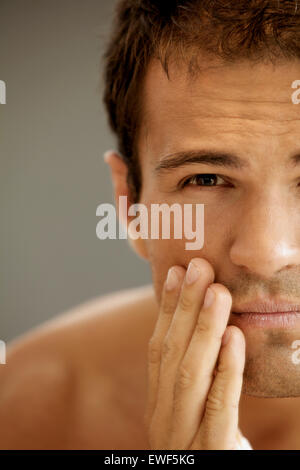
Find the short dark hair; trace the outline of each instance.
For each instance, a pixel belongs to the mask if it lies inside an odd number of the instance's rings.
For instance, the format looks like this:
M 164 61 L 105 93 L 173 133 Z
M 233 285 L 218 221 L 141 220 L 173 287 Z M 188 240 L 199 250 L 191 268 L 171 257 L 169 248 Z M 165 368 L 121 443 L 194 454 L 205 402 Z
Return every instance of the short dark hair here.
M 300 6 L 296 0 L 120 0 L 116 7 L 113 29 L 103 56 L 104 66 L 104 103 L 108 112 L 110 125 L 118 140 L 118 150 L 128 165 L 128 181 L 134 202 L 139 200 L 142 182 L 137 147 L 137 139 L 142 119 L 141 88 L 149 62 L 153 57 L 159 59 L 167 75 L 170 58 L 182 59 L 188 66 L 190 73 L 194 73 L 198 67 L 197 59 L 200 50 L 209 55 L 230 63 L 243 59 L 254 61 L 286 59 L 300 59 Z

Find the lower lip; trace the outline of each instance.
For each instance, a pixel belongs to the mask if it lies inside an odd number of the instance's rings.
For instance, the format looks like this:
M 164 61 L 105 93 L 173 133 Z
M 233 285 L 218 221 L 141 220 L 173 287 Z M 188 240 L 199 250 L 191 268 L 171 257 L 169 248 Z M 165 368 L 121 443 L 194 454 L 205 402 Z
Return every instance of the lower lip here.
M 246 313 L 238 313 L 232 312 L 232 324 L 235 324 L 237 326 L 245 327 L 274 328 L 295 328 L 296 326 L 300 327 L 300 312 L 287 312 L 265 313 L 248 312 Z

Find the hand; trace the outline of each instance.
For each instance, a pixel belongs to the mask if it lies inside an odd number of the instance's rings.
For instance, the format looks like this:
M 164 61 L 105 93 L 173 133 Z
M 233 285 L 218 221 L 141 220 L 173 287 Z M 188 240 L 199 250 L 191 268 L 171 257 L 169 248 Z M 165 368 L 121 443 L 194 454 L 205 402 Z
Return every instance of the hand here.
M 148 393 L 145 420 L 151 449 L 182 449 L 186 450 L 213 449 L 237 449 L 241 438 L 238 427 L 238 415 L 245 359 L 245 342 L 243 332 L 235 326 L 227 326 L 232 302 L 231 294 L 226 287 L 218 283 L 214 283 L 214 272 L 212 266 L 203 258 L 194 258 L 190 264 L 191 268 L 186 271 L 181 265 L 173 267 L 163 288 L 159 315 L 153 335 L 150 340 L 148 350 Z M 203 305 L 205 293 L 209 304 Z

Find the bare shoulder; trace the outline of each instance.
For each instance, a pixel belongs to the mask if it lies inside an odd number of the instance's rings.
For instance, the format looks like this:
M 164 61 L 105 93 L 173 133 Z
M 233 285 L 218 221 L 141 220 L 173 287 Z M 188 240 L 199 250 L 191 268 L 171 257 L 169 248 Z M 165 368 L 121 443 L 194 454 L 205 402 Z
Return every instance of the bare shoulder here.
M 0 449 L 52 448 L 118 448 L 118 436 L 125 435 L 121 425 L 126 426 L 126 418 L 132 433 L 132 439 L 139 438 L 137 427 L 131 426 L 128 420 L 128 413 L 139 422 L 144 403 L 145 385 L 145 365 L 148 342 L 155 325 L 158 309 L 152 285 L 124 290 L 93 299 L 66 312 L 21 336 L 8 344 L 6 365 L 0 366 Z M 128 448 L 128 442 L 119 442 L 119 448 Z M 109 446 L 115 440 L 114 447 Z

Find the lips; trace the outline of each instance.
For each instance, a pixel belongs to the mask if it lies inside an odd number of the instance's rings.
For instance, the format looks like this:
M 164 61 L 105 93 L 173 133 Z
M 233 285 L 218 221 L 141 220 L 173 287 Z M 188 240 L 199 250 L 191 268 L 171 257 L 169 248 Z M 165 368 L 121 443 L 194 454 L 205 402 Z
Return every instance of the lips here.
M 234 305 L 232 308 L 232 323 L 242 328 L 251 327 L 258 327 L 262 328 L 267 327 L 294 328 L 298 326 L 300 329 L 300 304 L 297 304 L 281 300 L 273 300 L 259 299 L 259 300 L 246 303 L 239 305 Z

